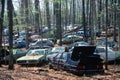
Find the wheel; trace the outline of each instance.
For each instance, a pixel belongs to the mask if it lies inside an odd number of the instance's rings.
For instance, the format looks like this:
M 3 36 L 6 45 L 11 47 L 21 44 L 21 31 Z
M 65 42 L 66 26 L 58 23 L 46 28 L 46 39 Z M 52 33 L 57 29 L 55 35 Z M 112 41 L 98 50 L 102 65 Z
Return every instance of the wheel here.
M 53 69 L 53 68 L 52 64 L 49 64 L 49 69 Z

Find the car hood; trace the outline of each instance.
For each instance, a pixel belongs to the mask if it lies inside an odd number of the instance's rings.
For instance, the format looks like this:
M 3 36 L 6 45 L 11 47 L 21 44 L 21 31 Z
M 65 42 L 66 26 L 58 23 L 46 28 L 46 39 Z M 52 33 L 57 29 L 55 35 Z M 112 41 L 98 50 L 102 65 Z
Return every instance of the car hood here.
M 20 60 L 37 60 L 43 57 L 45 55 L 41 55 L 31 56 L 27 55 L 25 56 L 24 56 L 20 58 L 17 59 L 17 61 Z
M 93 54 L 95 50 L 96 46 L 76 46 L 78 47 L 74 47 L 71 57 L 72 60 L 77 61 L 83 56 L 92 55 L 93 55 Z

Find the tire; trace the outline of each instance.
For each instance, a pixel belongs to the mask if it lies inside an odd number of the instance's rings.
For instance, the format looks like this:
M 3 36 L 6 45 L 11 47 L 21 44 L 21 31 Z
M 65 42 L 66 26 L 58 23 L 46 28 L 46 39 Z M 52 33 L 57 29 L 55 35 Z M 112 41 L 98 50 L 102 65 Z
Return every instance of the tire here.
M 53 67 L 50 63 L 49 65 L 49 69 L 53 69 Z

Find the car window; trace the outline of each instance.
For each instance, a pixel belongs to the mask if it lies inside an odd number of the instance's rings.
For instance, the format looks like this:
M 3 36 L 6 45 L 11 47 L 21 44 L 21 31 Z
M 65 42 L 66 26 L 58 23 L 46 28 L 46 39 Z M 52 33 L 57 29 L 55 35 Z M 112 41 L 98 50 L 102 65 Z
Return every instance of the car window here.
M 23 51 L 18 49 L 16 52 L 16 54 L 22 53 Z
M 35 51 L 34 55 L 35 54 L 38 55 L 42 55 L 46 52 L 42 51 Z
M 30 51 L 25 55 L 43 55 L 44 54 L 44 50 L 34 51 L 30 50 L 32 51 Z
M 97 48 L 96 50 L 96 54 L 97 53 L 105 52 L 105 49 L 103 48 Z
M 57 59 L 61 57 L 61 54 L 58 54 L 56 57 Z
M 61 58 L 65 60 L 67 60 L 67 54 L 63 54 Z

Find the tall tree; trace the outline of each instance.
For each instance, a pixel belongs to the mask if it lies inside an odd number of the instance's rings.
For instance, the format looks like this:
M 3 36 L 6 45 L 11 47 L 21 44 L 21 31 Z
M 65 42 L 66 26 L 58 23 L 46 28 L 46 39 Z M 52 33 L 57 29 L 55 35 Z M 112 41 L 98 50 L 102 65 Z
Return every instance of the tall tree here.
M 13 58 L 13 13 L 12 0 L 7 0 L 7 5 L 8 13 L 8 17 L 9 25 L 8 23 L 9 29 L 9 46 L 10 56 L 9 65 L 8 69 L 11 69 L 9 70 L 14 69 Z
M 56 38 L 60 40 L 60 47 L 62 44 L 62 35 L 61 22 L 61 0 L 59 1 L 54 1 L 54 12 L 56 20 L 56 30 L 57 28 L 56 34 Z
M 106 10 L 106 54 L 105 67 L 106 71 L 108 68 L 108 51 L 107 46 L 108 48 L 107 43 L 107 34 L 108 22 L 108 0 L 106 0 L 105 4 Z
M 47 0 L 45 0 L 46 8 L 46 16 L 47 20 L 46 18 L 47 21 L 47 25 L 49 32 L 50 35 L 51 24 L 50 17 L 49 5 L 49 1 Z
M 35 0 L 35 32 L 40 34 L 39 31 L 39 0 Z
M 117 9 L 116 4 L 117 3 L 116 0 L 114 0 L 114 36 L 113 34 L 114 38 L 114 41 L 118 41 L 117 40 L 116 36 L 117 38 L 116 31 L 116 17 L 117 13 L 116 12 L 117 10 L 116 7 Z
M 25 0 L 21 0 L 20 5 L 20 10 L 21 20 L 21 24 L 25 24 Z
M 118 47 L 119 45 L 119 52 L 120 50 L 120 0 L 118 0 L 118 6 L 119 4 L 118 9 L 119 14 L 118 12 L 117 14 L 117 21 L 119 28 L 118 26 L 119 30 L 118 34 L 119 36 L 118 35 L 119 40 L 118 45 L 119 43 Z
M 91 38 L 91 44 L 94 45 L 95 43 L 95 38 L 96 34 L 95 36 L 95 31 L 94 31 L 97 20 L 96 19 L 96 5 L 95 0 L 91 0 L 90 3 L 90 15 L 89 20 L 90 18 L 89 23 L 90 21 L 89 25 L 90 24 Z
M 71 14 L 73 14 L 72 19 L 72 25 L 74 29 L 74 26 L 76 18 L 76 3 L 75 5 L 76 1 L 77 0 L 73 0 L 73 6 L 72 4 L 73 8 L 72 9 L 73 13 Z
M 66 9 L 65 16 L 65 30 L 67 30 L 68 20 L 68 0 L 65 0 Z
M 85 13 L 85 0 L 82 0 L 82 25 L 84 28 L 84 41 L 86 42 L 87 41 L 86 30 L 86 26 Z
M 29 43 L 28 36 L 29 38 L 28 30 L 29 24 L 28 26 L 29 22 L 29 15 L 28 17 L 29 13 L 28 6 L 28 1 L 30 0 L 25 0 L 25 14 L 26 18 L 25 16 L 26 28 L 25 26 L 26 34 L 26 49 L 30 48 L 29 47 Z
M 1 5 L 2 5 L 0 17 L 0 51 L 2 47 L 2 35 L 3 27 L 4 15 L 5 2 L 5 0 L 1 0 Z M 0 65 L 1 67 L 1 62 Z M 1 53 L 0 52 L 0 54 L 1 54 Z
M 98 0 L 98 31 L 100 34 L 101 30 L 100 32 L 101 28 L 101 17 L 102 5 L 102 0 Z

